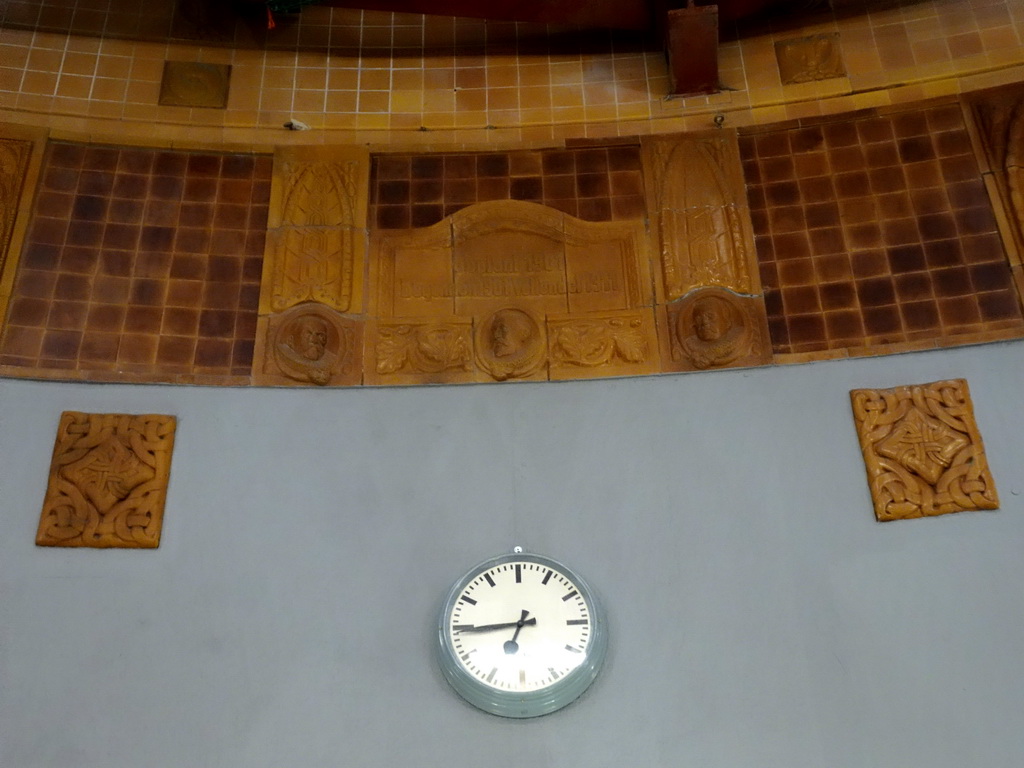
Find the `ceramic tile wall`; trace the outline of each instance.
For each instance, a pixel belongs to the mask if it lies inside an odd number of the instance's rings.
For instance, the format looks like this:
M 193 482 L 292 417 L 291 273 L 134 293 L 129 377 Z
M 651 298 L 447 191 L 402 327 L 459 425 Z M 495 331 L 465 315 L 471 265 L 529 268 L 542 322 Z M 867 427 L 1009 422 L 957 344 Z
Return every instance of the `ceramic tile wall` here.
M 1011 271 L 958 102 L 918 110 L 887 114 L 863 113 L 841 121 L 807 122 L 774 130 L 766 127 L 741 138 L 740 144 L 771 333 L 775 354 L 806 353 L 871 346 L 946 341 L 961 337 L 989 338 L 1020 334 L 1024 325 Z
M 520 200 L 539 203 L 588 221 L 608 221 L 640 218 L 644 215 L 645 207 L 639 145 L 470 154 L 384 155 L 374 158 L 371 203 L 371 225 L 381 229 L 429 226 L 473 203 L 495 200 Z
M 432 20 L 422 16 L 357 16 L 334 10 L 331 22 L 309 9 L 274 48 L 226 47 L 222 39 L 207 43 L 129 40 L 116 35 L 129 20 L 111 21 L 95 36 L 70 35 L 44 20 L 19 19 L 15 27 L 0 21 L 0 117 L 4 110 L 45 119 L 51 127 L 91 133 L 111 130 L 108 120 L 127 121 L 118 133 L 169 142 L 281 143 L 282 125 L 294 116 L 316 129 L 287 141 L 345 143 L 355 141 L 437 145 L 545 142 L 569 137 L 612 137 L 710 127 L 714 113 L 727 114 L 731 126 L 884 106 L 1020 80 L 1024 66 L 1024 5 L 1017 0 L 891 0 L 872 4 L 874 11 L 845 15 L 842 6 L 830 13 L 802 17 L 800 28 L 724 31 L 720 48 L 721 93 L 697 98 L 667 100 L 667 74 L 662 52 L 608 40 L 603 33 L 584 48 L 554 46 L 539 53 L 532 31 L 519 25 Z M 233 76 L 227 109 L 156 107 L 163 62 L 168 59 L 230 64 Z M 775 42 L 811 34 L 838 34 L 847 76 L 783 86 L 775 54 Z M 451 41 L 453 47 L 432 52 L 414 47 L 430 36 Z M 3 5 L 12 25 L 20 7 L 19 2 Z M 308 50 L 328 38 L 328 49 Z
M 259 156 L 177 152 L 52 143 L 45 158 L 31 224 L 20 261 L 0 350 L 0 365 L 29 370 L 76 372 L 71 376 L 108 378 L 114 371 L 120 379 L 230 382 L 232 377 L 248 377 L 251 367 L 270 190 L 271 158 Z
M 713 117 L 744 130 L 743 153 L 776 363 L 1020 336 L 1024 323 L 994 216 L 955 99 L 961 92 L 1024 81 L 1024 5 L 1014 0 L 834 0 L 829 12 L 767 27 L 723 31 L 720 52 L 721 94 L 669 101 L 663 53 L 627 38 L 563 30 L 553 39 L 526 25 L 314 8 L 268 32 L 212 16 L 188 19 L 160 0 L 144 16 L 105 0 L 0 3 L 0 122 L 50 131 L 51 147 L 40 179 L 0 349 L 0 370 L 14 375 L 249 383 L 273 148 L 322 144 L 368 145 L 376 151 L 367 227 L 381 229 L 427 226 L 477 201 L 501 199 L 533 200 L 589 221 L 637 220 L 644 212 L 638 136 L 713 129 Z M 157 105 L 167 60 L 231 65 L 231 83 L 226 109 Z M 775 44 L 816 35 L 838 41 L 844 75 L 782 84 Z M 282 126 L 295 117 L 313 129 L 291 133 Z M 194 200 L 188 189 L 208 191 Z
M 1024 324 L 1018 292 L 960 100 L 943 100 L 905 109 L 865 110 L 834 119 L 815 118 L 747 129 L 737 137 L 745 184 L 764 300 L 749 325 L 766 324 L 772 347 L 743 360 L 752 365 L 986 341 L 1024 336 Z M 56 141 L 48 145 L 17 270 L 0 350 L 0 371 L 9 375 L 241 384 L 253 382 L 253 356 L 271 193 L 271 156 L 113 147 Z M 403 230 L 431 225 L 469 205 L 487 200 L 531 200 L 595 223 L 646 219 L 643 178 L 658 154 L 643 155 L 634 142 L 605 146 L 469 153 L 377 154 L 360 188 L 370 187 L 370 206 L 353 224 L 354 229 Z M 657 334 L 687 332 L 689 294 L 667 305 Z M 679 370 L 665 336 L 660 362 L 649 360 L 651 370 Z M 657 271 L 665 253 L 653 249 L 641 268 Z M 364 380 L 356 373 L 337 384 L 357 384 Z M 347 321 L 364 322 L 358 310 Z M 1014 94 L 994 92 L 995 101 Z M 310 158 L 325 150 L 307 148 Z

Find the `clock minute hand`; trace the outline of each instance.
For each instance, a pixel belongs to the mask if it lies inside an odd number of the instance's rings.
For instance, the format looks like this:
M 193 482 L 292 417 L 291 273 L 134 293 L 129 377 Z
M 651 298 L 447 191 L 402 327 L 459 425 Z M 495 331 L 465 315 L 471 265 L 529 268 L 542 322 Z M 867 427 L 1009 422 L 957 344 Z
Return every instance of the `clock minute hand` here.
M 524 621 L 482 625 L 454 625 L 453 630 L 459 632 L 481 632 L 511 628 L 516 628 L 527 625 L 536 625 L 536 617 Z

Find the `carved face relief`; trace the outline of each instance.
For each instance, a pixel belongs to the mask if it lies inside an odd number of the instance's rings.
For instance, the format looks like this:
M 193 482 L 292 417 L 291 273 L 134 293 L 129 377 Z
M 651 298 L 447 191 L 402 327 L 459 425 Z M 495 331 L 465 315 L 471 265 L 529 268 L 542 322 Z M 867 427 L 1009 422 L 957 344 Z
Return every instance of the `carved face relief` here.
M 287 342 L 294 352 L 307 360 L 315 362 L 321 360 L 326 352 L 328 337 L 328 325 L 322 318 L 303 314 L 292 323 L 293 337 Z
M 334 324 L 325 316 L 327 310 L 317 305 L 300 305 L 296 312 L 278 326 L 273 345 L 275 360 L 283 373 L 290 378 L 322 385 L 329 383 L 339 360 L 345 353 L 342 335 Z
M 492 316 L 490 337 L 492 351 L 496 357 L 504 358 L 519 354 L 524 348 L 530 338 L 534 333 L 535 325 L 530 317 L 518 310 L 501 310 Z
M 679 348 L 695 367 L 701 369 L 725 365 L 748 353 L 750 346 L 750 334 L 744 312 L 728 300 L 723 292 L 700 296 L 681 309 L 676 318 L 676 331 Z
M 693 327 L 698 338 L 705 342 L 715 342 L 727 332 L 730 321 L 727 314 L 719 308 L 720 301 L 713 298 L 706 298 L 695 303 L 693 314 Z
M 525 311 L 515 308 L 505 308 L 497 311 L 484 320 L 478 327 L 476 337 L 478 358 L 483 368 L 497 380 L 527 376 L 537 368 L 544 358 L 545 344 L 540 324 Z

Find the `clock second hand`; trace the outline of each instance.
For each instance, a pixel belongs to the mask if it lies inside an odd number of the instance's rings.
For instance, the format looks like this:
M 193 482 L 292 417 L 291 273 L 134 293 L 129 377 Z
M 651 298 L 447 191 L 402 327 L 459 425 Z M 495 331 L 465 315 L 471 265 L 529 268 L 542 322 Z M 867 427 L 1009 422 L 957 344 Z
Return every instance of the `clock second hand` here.
M 522 610 L 520 620 L 515 625 L 516 629 L 512 639 L 504 643 L 503 647 L 505 654 L 512 655 L 518 652 L 519 647 L 517 641 L 517 637 L 523 626 L 529 623 L 536 624 L 536 618 L 529 622 L 526 620 L 529 613 L 527 610 Z

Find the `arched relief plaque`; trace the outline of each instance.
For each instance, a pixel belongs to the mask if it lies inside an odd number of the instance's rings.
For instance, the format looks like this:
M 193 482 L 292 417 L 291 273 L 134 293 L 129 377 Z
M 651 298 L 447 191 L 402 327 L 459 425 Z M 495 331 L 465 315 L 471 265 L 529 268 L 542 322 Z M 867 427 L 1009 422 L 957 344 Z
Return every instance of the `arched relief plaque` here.
M 352 385 L 361 383 L 362 341 L 361 324 L 318 303 L 303 303 L 285 312 L 261 319 L 258 329 L 255 356 L 257 363 L 256 383 L 264 385 Z
M 366 216 L 369 163 L 368 152 L 357 148 L 289 148 L 278 150 L 275 161 L 260 312 L 264 314 L 281 311 L 305 301 L 316 301 L 344 313 L 360 313 L 362 309 L 362 282 L 366 238 L 364 224 Z
M 765 312 L 762 300 L 758 297 L 742 297 L 722 288 L 705 288 L 693 292 L 681 301 L 664 308 L 663 320 L 666 332 L 662 336 L 671 342 L 666 369 L 680 371 L 749 366 L 764 364 L 770 361 L 771 353 Z
M 751 294 L 760 292 L 753 240 L 737 143 L 734 132 L 723 132 L 712 135 L 656 137 L 644 141 L 645 176 L 648 180 L 649 208 L 661 263 L 660 275 L 664 301 L 675 301 L 698 287 L 721 286 L 739 293 Z
M 594 321 L 608 332 L 616 326 L 615 312 L 636 315 L 653 304 L 643 222 L 585 222 L 541 205 L 519 201 L 493 201 L 470 206 L 432 226 L 413 230 L 387 230 L 374 233 L 371 243 L 371 311 L 378 321 L 366 348 L 373 359 L 367 369 L 368 383 L 403 383 L 474 380 L 478 381 L 547 378 L 550 346 L 549 324 Z M 586 376 L 622 375 L 621 366 L 636 367 L 639 361 L 616 354 L 576 366 L 567 352 L 560 361 L 567 371 L 577 367 Z M 472 324 L 471 371 L 462 366 L 462 346 L 450 348 L 461 322 Z M 652 321 L 639 326 L 652 354 L 644 356 L 643 373 L 658 354 Z M 620 334 L 619 347 L 626 347 L 626 335 Z M 428 328 L 434 329 L 429 342 L 424 335 Z M 452 332 L 438 335 L 440 326 Z M 433 370 L 444 360 L 444 370 Z

